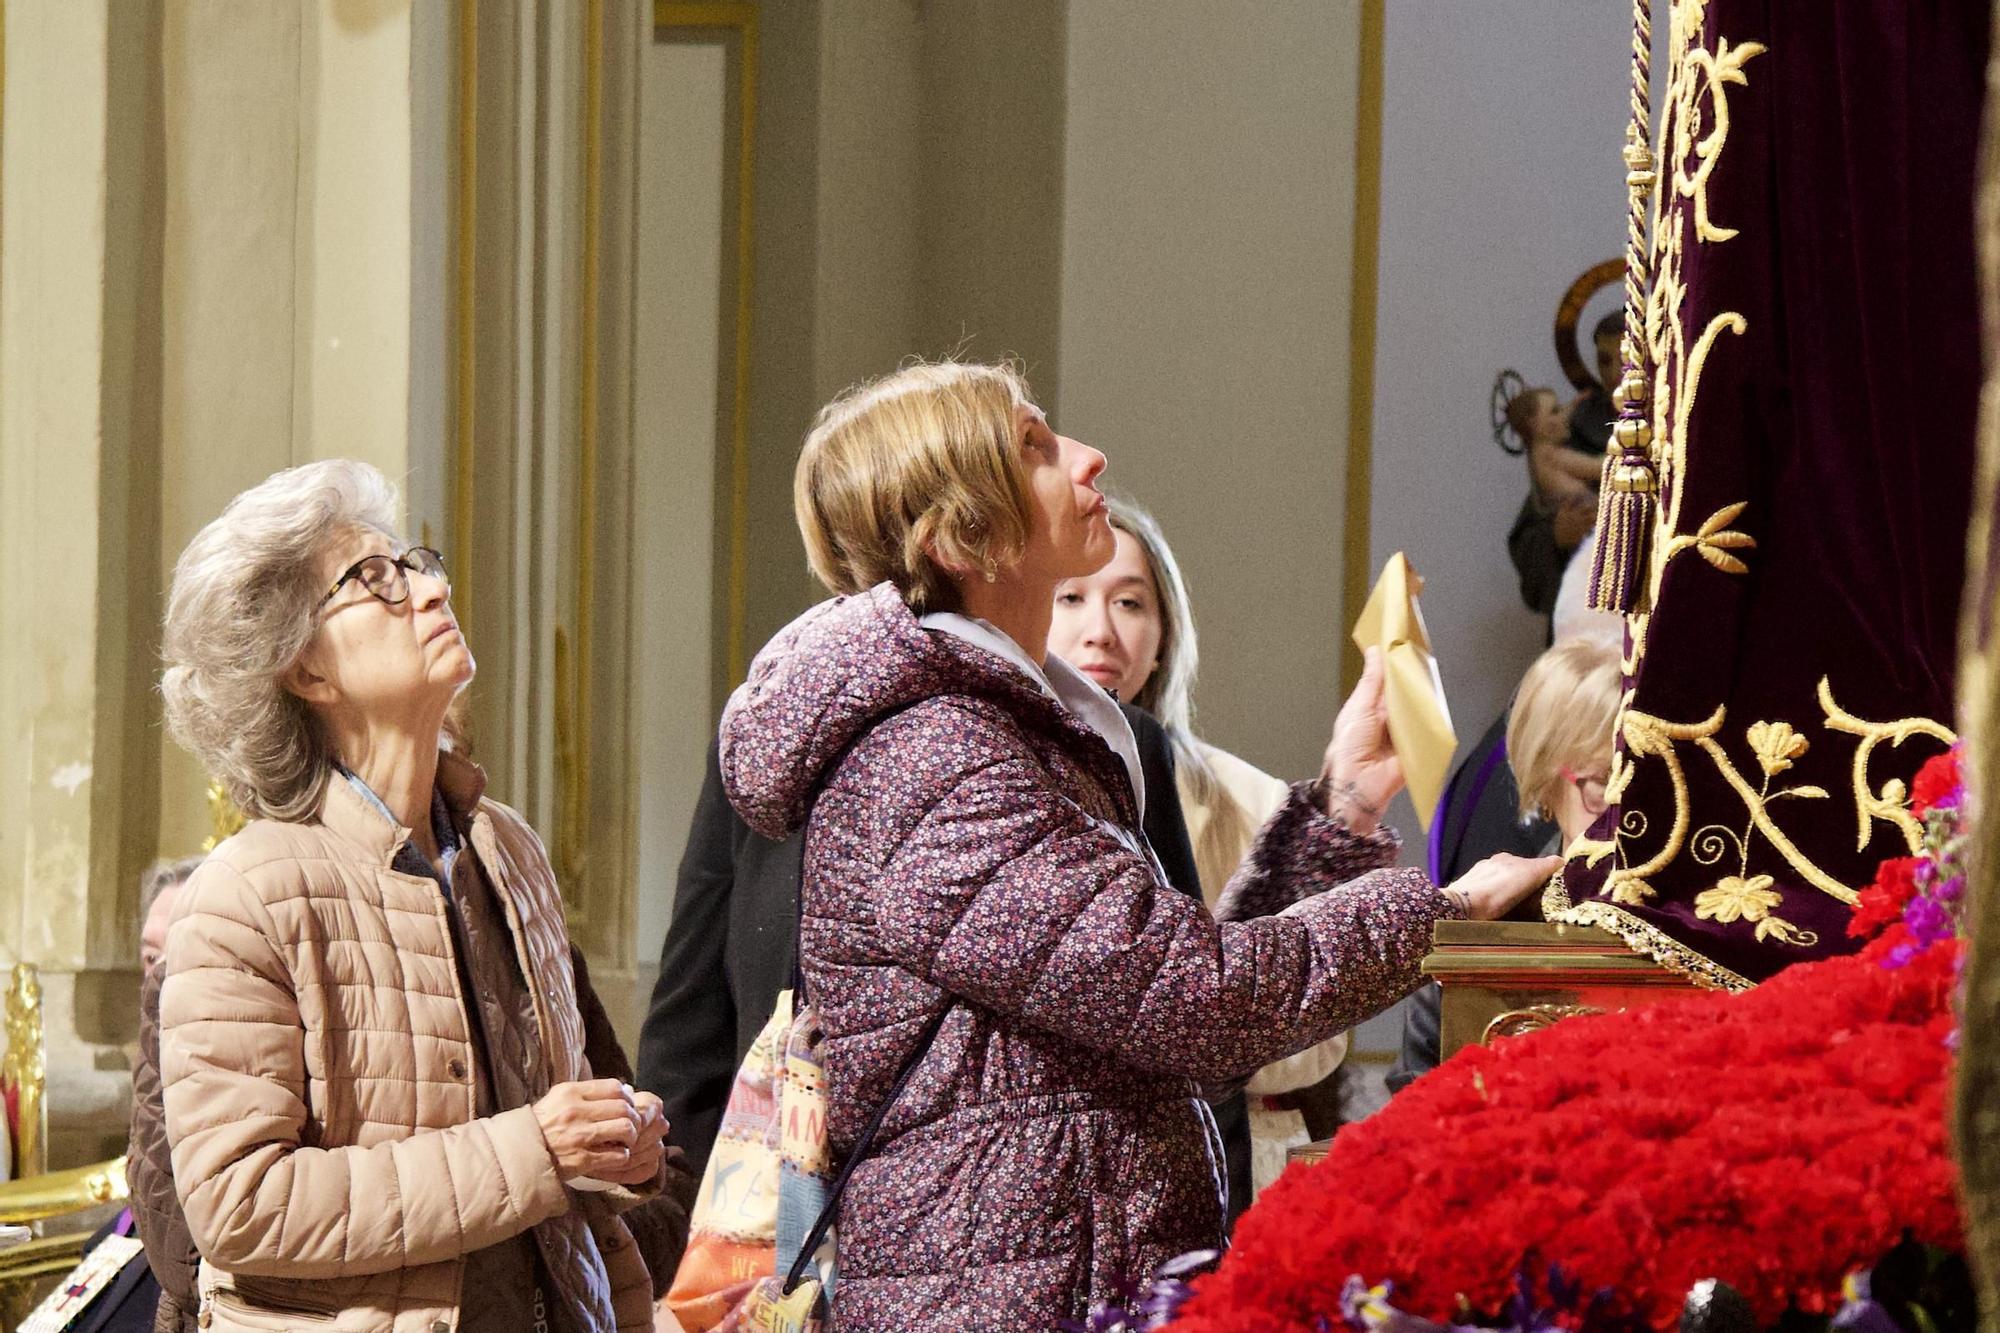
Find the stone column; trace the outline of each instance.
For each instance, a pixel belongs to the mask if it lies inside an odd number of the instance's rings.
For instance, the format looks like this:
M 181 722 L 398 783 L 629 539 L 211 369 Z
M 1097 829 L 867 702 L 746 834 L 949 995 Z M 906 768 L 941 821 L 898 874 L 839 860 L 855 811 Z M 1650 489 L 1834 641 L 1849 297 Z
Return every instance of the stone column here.
M 23 958 L 41 967 L 48 1029 L 51 1166 L 75 1165 L 122 1150 L 127 1084 L 121 1050 L 136 1033 L 137 876 L 155 856 L 191 853 L 211 829 L 203 775 L 162 733 L 157 691 L 159 618 L 173 563 L 185 542 L 237 492 L 284 466 L 335 455 L 365 458 L 410 488 L 410 532 L 444 531 L 443 439 L 434 427 L 413 442 L 412 401 L 436 419 L 443 359 L 431 354 L 414 384 L 412 346 L 441 346 L 449 312 L 412 296 L 419 225 L 438 230 L 444 182 L 418 145 L 436 153 L 444 135 L 417 130 L 412 0 L 66 0 L 7 8 L 0 265 L 0 738 L 0 966 Z
M 145 240 L 144 98 L 149 85 L 142 54 L 153 7 L 81 0 L 59 5 L 16 6 L 7 14 L 0 302 L 0 725 L 8 758 L 0 777 L 0 964 L 28 960 L 42 969 L 52 1111 L 80 1111 L 84 1122 L 52 1115 L 51 1161 L 84 1154 L 122 1118 L 122 1075 L 95 1068 L 105 1047 L 124 1038 L 136 993 L 129 971 L 136 870 L 151 852 L 153 741 L 146 694 L 151 550 L 147 518 L 152 324 L 144 299 L 154 273 Z

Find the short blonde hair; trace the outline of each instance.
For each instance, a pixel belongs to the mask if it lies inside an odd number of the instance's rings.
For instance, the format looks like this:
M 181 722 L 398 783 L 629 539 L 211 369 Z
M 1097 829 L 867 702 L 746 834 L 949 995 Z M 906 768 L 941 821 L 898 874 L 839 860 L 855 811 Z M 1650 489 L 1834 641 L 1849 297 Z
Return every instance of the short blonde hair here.
M 1033 402 L 1023 375 L 1010 366 L 921 362 L 847 390 L 820 411 L 804 443 L 794 476 L 795 511 L 813 573 L 834 593 L 853 594 L 887 581 L 918 611 L 954 608 L 958 599 L 949 570 L 994 572 L 1024 553 L 1030 529 L 1029 501 L 1016 442 L 1016 410 Z
M 1618 648 L 1593 637 L 1560 642 L 1543 653 L 1523 677 L 1509 715 L 1506 739 L 1508 757 L 1516 778 L 1522 815 L 1553 811 L 1565 780 L 1561 769 L 1568 766 L 1609 764 L 1613 751 L 1613 729 L 1623 687 Z
M 284 470 L 239 495 L 186 546 L 176 565 L 165 618 L 161 688 L 169 733 L 198 759 L 246 815 L 298 822 L 316 810 L 333 757 L 305 702 L 286 689 L 283 679 L 316 632 L 316 609 L 326 590 L 318 559 L 331 542 L 358 528 L 394 533 L 398 508 L 396 490 L 376 468 L 352 460 L 330 460 Z

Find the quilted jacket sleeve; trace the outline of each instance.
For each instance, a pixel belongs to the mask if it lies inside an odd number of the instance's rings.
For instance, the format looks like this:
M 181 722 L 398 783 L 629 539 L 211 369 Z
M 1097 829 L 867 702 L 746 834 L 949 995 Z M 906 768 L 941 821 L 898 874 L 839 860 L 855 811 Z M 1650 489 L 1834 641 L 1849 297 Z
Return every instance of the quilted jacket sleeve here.
M 1135 1064 L 1212 1083 L 1238 1077 L 1352 1026 L 1415 988 L 1436 920 L 1452 913 L 1448 901 L 1418 871 L 1377 869 L 1394 853 L 1393 835 L 1362 841 L 1325 817 L 1298 792 L 1266 825 L 1232 888 L 1234 898 L 1297 901 L 1277 915 L 1220 924 L 1198 903 L 1156 880 L 1146 860 L 1065 796 L 1002 723 L 977 718 L 958 727 L 949 746 L 896 746 L 892 762 L 917 769 L 898 789 L 933 793 L 884 861 L 874 926 L 896 962 L 951 993 Z
M 531 1107 L 363 1147 L 318 1148 L 305 1146 L 307 1078 L 304 1025 L 266 905 L 237 869 L 212 856 L 189 881 L 186 904 L 170 931 L 161 1009 L 161 1069 L 174 1179 L 193 1240 L 208 1261 L 236 1274 L 304 1279 L 356 1276 L 442 1261 L 500 1242 L 570 1207 Z

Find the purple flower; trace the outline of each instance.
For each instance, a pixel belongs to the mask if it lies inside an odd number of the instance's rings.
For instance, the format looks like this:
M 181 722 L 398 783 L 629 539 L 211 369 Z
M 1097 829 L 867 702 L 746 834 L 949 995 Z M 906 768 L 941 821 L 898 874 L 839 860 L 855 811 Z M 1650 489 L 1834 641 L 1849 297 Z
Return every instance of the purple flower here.
M 1961 871 L 1940 882 L 1933 892 L 1933 896 L 1944 903 L 1957 903 L 1962 899 L 1966 885 L 1965 876 Z
M 1916 940 L 1926 945 L 1955 935 L 1955 924 L 1946 908 L 1935 899 L 1923 895 L 1912 898 L 1905 907 L 1904 921 Z
M 1061 1333 L 1150 1333 L 1172 1320 L 1193 1293 L 1188 1279 L 1217 1260 L 1220 1252 L 1211 1249 L 1192 1251 L 1162 1263 L 1146 1282 L 1120 1281 L 1111 1300 L 1092 1306 L 1083 1321 L 1063 1320 L 1057 1325 Z

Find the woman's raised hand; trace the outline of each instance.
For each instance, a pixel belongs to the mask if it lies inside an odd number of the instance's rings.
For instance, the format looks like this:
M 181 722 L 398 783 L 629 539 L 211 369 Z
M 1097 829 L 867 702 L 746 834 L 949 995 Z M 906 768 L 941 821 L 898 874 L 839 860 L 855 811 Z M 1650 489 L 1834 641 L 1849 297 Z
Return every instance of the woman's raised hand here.
M 1382 652 L 1372 647 L 1365 650 L 1362 678 L 1337 715 L 1322 774 L 1329 816 L 1343 823 L 1353 832 L 1364 836 L 1374 831 L 1389 802 L 1404 785 L 1404 774 L 1389 735 Z
M 651 1093 L 636 1092 L 615 1078 L 559 1083 L 532 1106 L 562 1181 L 588 1177 L 620 1184 L 642 1184 L 652 1179 L 661 1162 L 666 1125 L 660 1100 Z
M 1527 858 L 1500 852 L 1480 862 L 1443 891 L 1447 897 L 1453 899 L 1471 920 L 1497 920 L 1535 890 L 1547 884 L 1564 863 L 1563 856 L 1551 856 Z

